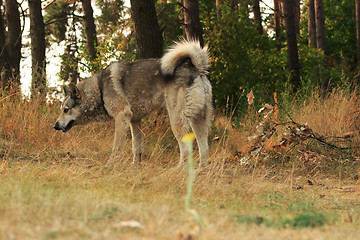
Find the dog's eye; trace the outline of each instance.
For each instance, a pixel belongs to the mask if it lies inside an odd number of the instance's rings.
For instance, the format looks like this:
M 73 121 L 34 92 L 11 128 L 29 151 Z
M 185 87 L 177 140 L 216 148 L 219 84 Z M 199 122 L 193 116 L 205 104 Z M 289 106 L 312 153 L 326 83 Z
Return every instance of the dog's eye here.
M 66 113 L 70 110 L 66 108 L 65 110 L 64 108 L 64 113 Z

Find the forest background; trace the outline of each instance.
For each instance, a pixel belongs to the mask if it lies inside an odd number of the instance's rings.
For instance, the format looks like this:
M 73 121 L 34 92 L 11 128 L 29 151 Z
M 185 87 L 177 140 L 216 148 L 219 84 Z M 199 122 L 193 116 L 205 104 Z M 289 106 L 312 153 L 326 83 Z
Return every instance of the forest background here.
M 277 92 L 280 99 L 291 100 L 295 92 L 297 97 L 304 97 L 317 88 L 326 93 L 336 87 L 348 87 L 357 85 L 358 55 L 357 20 L 356 1 L 283 1 L 278 0 L 265 2 L 260 6 L 260 1 L 218 1 L 202 1 L 196 2 L 197 13 L 189 12 L 199 17 L 189 16 L 199 22 L 201 32 L 189 37 L 201 38 L 209 47 L 211 59 L 211 79 L 214 91 L 216 106 L 220 109 L 235 109 L 236 114 L 241 114 L 247 103 L 246 95 L 252 90 L 257 96 L 255 103 L 259 105 L 272 100 L 273 94 Z M 31 89 L 45 89 L 47 84 L 45 65 L 52 61 L 51 57 L 46 58 L 45 53 L 46 49 L 62 47 L 61 66 L 57 82 L 63 84 L 74 83 L 106 66 L 111 60 L 123 60 L 131 61 L 142 56 L 139 50 L 142 46 L 135 39 L 143 33 L 135 34 L 135 25 L 129 8 L 125 6 L 123 1 L 59 1 L 38 2 L 38 11 L 33 14 L 41 23 L 32 28 L 34 41 L 37 46 L 32 46 L 33 71 Z M 1 85 L 4 90 L 13 83 L 18 85 L 20 81 L 20 65 L 22 42 L 24 26 L 27 18 L 31 17 L 31 5 L 27 9 L 26 2 L 21 4 L 14 1 L 1 1 L 1 39 L 0 46 L 2 50 L 0 65 L 2 72 Z M 161 37 L 149 34 L 145 38 L 153 52 L 147 57 L 155 57 L 181 36 L 187 37 L 186 8 L 187 1 L 155 1 L 155 16 L 158 23 L 148 27 L 150 32 L 161 31 Z M 94 19 L 92 3 L 101 12 Z M 151 45 L 153 38 L 160 43 Z M 47 88 L 46 93 L 56 90 Z M 43 26 L 44 30 L 38 30 L 39 26 Z M 139 18 L 145 18 L 145 14 Z

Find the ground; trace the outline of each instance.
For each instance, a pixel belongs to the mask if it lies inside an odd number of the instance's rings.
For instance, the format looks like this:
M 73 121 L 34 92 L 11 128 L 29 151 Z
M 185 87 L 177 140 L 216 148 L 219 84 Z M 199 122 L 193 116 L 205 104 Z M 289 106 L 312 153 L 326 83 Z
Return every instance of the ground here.
M 124 142 L 123 150 L 116 161 L 108 162 L 111 152 L 114 126 L 112 122 L 75 126 L 66 134 L 52 129 L 59 111 L 60 102 L 56 100 L 46 103 L 39 99 L 25 99 L 2 97 L 0 104 L 0 239 L 125 239 L 170 240 L 293 239 L 359 239 L 360 233 L 360 160 L 360 139 L 358 126 L 360 99 L 355 91 L 350 97 L 343 91 L 335 92 L 324 101 L 316 95 L 303 103 L 292 103 L 284 114 L 275 108 L 274 115 L 266 118 L 268 128 L 259 128 L 264 120 L 253 107 L 249 107 L 247 114 L 241 118 L 232 118 L 217 114 L 212 122 L 209 139 L 210 147 L 210 167 L 197 172 L 190 196 L 188 188 L 188 169 L 175 169 L 179 158 L 179 148 L 169 126 L 168 117 L 162 112 L 154 114 L 143 120 L 144 147 L 142 164 L 132 164 L 131 142 L 129 138 Z M 300 125 L 291 123 L 291 134 L 285 135 L 288 125 L 277 125 L 275 131 L 270 125 L 289 121 L 289 116 Z M 279 145 L 278 140 L 285 137 L 289 144 Z M 198 152 L 195 144 L 193 160 L 198 161 Z M 185 210 L 186 202 L 190 203 L 190 211 Z
M 12 162 L 3 161 L 1 166 L 0 195 L 0 239 L 7 239 L 233 239 L 356 239 L 360 234 L 360 188 L 358 182 L 317 176 L 309 177 L 292 175 L 290 171 L 279 172 L 260 169 L 253 171 L 232 166 L 222 166 L 213 164 L 209 172 L 197 173 L 191 204 L 191 208 L 197 212 L 201 219 L 198 224 L 193 216 L 185 211 L 186 179 L 186 171 L 174 169 L 161 163 L 145 163 L 140 166 L 124 162 L 115 163 L 109 168 L 104 168 L 104 162 L 68 156 L 59 161 L 47 162 L 34 161 Z M 133 227 L 124 225 L 131 222 L 139 225 Z

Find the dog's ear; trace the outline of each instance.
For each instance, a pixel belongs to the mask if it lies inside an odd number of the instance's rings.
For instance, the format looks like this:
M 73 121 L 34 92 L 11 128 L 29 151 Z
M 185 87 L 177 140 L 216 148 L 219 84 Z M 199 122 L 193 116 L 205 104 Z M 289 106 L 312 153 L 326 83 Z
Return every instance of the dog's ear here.
M 65 95 L 65 96 L 69 96 L 73 99 L 76 100 L 76 99 L 80 99 L 80 96 L 81 98 L 80 92 L 76 85 L 72 84 L 70 84 L 69 87 L 64 86 L 63 88 Z
M 76 85 L 72 84 L 69 85 L 69 86 L 71 94 L 71 97 L 74 99 L 80 99 L 81 97 L 80 92 Z
M 63 86 L 64 95 L 66 96 L 70 96 L 70 91 L 68 87 L 67 86 Z

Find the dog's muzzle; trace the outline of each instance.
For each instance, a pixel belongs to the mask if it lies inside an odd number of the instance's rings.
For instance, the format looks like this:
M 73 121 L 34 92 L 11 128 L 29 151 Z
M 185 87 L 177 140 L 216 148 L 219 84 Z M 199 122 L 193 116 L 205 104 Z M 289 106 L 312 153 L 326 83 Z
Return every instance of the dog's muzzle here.
M 54 128 L 56 130 L 63 130 L 61 131 L 66 132 L 71 129 L 75 122 L 74 120 L 71 120 L 67 125 L 65 128 L 61 128 L 58 122 L 55 123 Z

